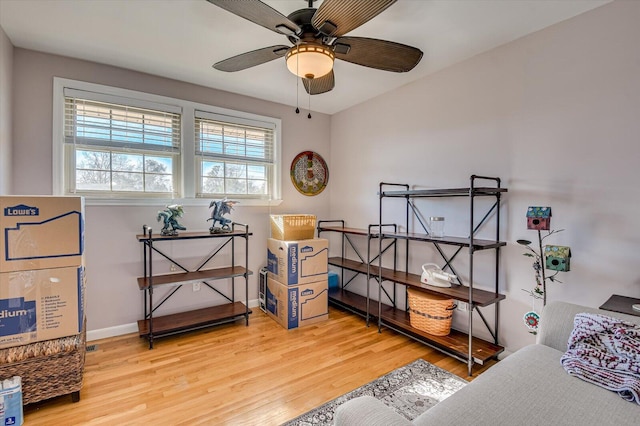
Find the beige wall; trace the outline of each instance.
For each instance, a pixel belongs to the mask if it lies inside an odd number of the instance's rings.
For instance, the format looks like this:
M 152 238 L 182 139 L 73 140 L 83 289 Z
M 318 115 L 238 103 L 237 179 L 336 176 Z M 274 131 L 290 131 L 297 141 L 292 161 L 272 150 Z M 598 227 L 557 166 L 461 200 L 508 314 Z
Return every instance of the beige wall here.
M 275 212 L 312 212 L 322 217 L 345 218 L 348 226 L 365 226 L 378 220 L 378 182 L 405 182 L 421 187 L 467 186 L 471 173 L 501 177 L 509 190 L 503 209 L 503 239 L 509 243 L 502 253 L 501 283 L 508 299 L 501 305 L 501 341 L 511 351 L 534 341 L 522 324 L 522 315 L 532 304 L 524 290 L 533 286 L 533 269 L 515 241 L 520 238 L 534 239 L 535 233 L 526 230 L 525 213 L 527 205 L 553 206 L 553 229 L 566 229 L 548 242 L 573 247 L 572 271 L 561 275 L 562 284 L 551 284 L 549 298 L 598 306 L 614 293 L 640 297 L 640 275 L 636 266 L 640 247 L 640 231 L 635 221 L 640 207 L 639 170 L 640 98 L 640 53 L 635 42 L 640 39 L 640 2 L 617 1 L 476 57 L 424 79 L 330 117 L 316 113 L 311 121 L 284 106 L 108 66 L 18 49 L 14 49 L 14 148 L 13 193 L 51 193 L 51 88 L 53 75 L 178 97 L 283 119 L 283 174 L 285 202 Z M 157 207 L 87 207 L 88 302 L 89 329 L 129 325 L 141 317 L 142 300 L 134 279 L 141 273 L 140 250 L 134 237 L 142 224 L 153 221 Z M 328 190 L 316 198 L 299 196 L 287 181 L 288 164 L 297 152 L 312 148 L 327 158 L 332 175 Z M 255 272 L 264 262 L 267 208 L 238 207 L 235 219 L 250 223 L 253 229 L 250 266 Z M 466 235 L 467 205 L 459 201 L 423 204 L 424 215 L 441 214 L 446 217 L 449 233 Z M 417 272 L 423 262 L 439 260 L 433 250 L 413 249 L 410 267 Z M 487 287 L 490 271 L 479 252 L 477 285 Z M 188 210 L 187 226 L 200 228 L 207 209 Z M 187 295 L 178 302 L 176 309 L 200 303 Z M 251 279 L 250 298 L 256 298 L 256 276 Z M 194 258 L 199 249 L 195 247 L 186 254 Z M 465 318 L 458 312 L 456 322 Z
M 598 306 L 614 293 L 640 298 L 640 228 L 636 220 L 640 209 L 640 140 L 640 48 L 640 2 L 622 1 L 609 4 L 476 57 L 373 100 L 332 116 L 331 160 L 338 185 L 331 187 L 331 216 L 346 219 L 348 225 L 361 226 L 378 221 L 377 185 L 381 181 L 407 183 L 421 187 L 467 187 L 470 174 L 501 177 L 509 190 L 502 210 L 504 223 L 503 237 L 509 244 L 502 252 L 501 284 L 507 299 L 501 306 L 501 340 L 511 351 L 534 341 L 522 323 L 522 316 L 531 306 L 531 300 L 523 290 L 534 286 L 532 262 L 515 242 L 519 238 L 535 239 L 535 231 L 527 231 L 525 216 L 528 205 L 553 206 L 552 228 L 566 230 L 549 238 L 546 243 L 572 246 L 571 272 L 559 274 L 560 283 L 550 284 L 548 298 Z M 467 236 L 468 209 L 461 200 L 451 201 L 419 202 L 424 215 L 445 215 L 447 228 L 454 235 Z M 415 243 L 412 250 L 412 270 L 419 274 L 421 264 L 441 259 L 433 250 Z M 478 269 L 477 285 L 488 287 L 491 275 L 484 259 L 492 259 L 489 253 L 478 253 L 474 261 Z M 492 232 L 487 228 L 480 233 L 490 239 Z M 457 259 L 466 265 L 466 252 Z M 465 318 L 463 313 L 456 313 L 457 322 Z
M 11 106 L 12 98 L 13 54 L 13 46 L 2 28 L 0 26 L 0 194 L 11 194 L 12 152 L 12 110 Z
M 269 208 L 236 205 L 231 218 L 236 221 L 249 224 L 251 229 L 249 268 L 256 272 L 250 279 L 249 299 L 257 299 L 257 272 L 266 262 L 266 239 L 269 235 L 268 213 L 311 213 L 322 217 L 328 214 L 328 190 L 314 198 L 300 195 L 291 184 L 288 174 L 289 166 L 295 155 L 304 150 L 314 150 L 329 159 L 330 116 L 316 113 L 310 121 L 304 114 L 296 115 L 293 108 L 286 106 L 114 67 L 16 48 L 14 52 L 14 86 L 16 97 L 14 104 L 14 172 L 13 191 L 17 194 L 51 194 L 52 146 L 52 85 L 54 76 L 102 84 L 167 96 L 278 118 L 282 120 L 282 158 L 283 204 Z M 131 324 L 142 318 L 143 306 L 141 292 L 137 289 L 136 277 L 142 275 L 141 248 L 135 237 L 144 224 L 157 225 L 155 218 L 159 206 L 142 207 L 138 206 L 116 207 L 88 205 L 86 217 L 86 248 L 88 284 L 87 303 L 88 330 L 94 330 Z M 207 299 L 204 287 L 201 293 L 182 291 L 164 307 L 164 312 L 175 312 L 190 307 L 201 307 L 210 302 L 221 303 L 218 297 Z M 184 257 L 186 265 L 196 267 L 201 255 L 209 254 L 210 247 L 198 243 L 175 244 L 167 247 L 169 254 Z M 190 206 L 186 203 L 183 223 L 190 230 L 203 230 L 208 228 L 209 210 L 204 207 Z M 245 293 L 243 288 L 239 288 L 238 297 L 243 298 Z M 157 266 L 159 272 L 169 265 Z M 221 262 L 230 262 L 224 256 Z

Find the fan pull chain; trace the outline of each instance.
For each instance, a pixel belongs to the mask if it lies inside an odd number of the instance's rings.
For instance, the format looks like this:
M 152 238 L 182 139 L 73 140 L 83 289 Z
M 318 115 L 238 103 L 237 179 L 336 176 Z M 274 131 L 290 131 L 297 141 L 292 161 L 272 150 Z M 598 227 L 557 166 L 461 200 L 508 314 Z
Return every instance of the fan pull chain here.
M 300 78 L 296 77 L 296 108 L 295 110 L 296 114 L 300 114 L 299 103 L 299 86 Z M 309 88 L 308 93 L 309 91 L 308 111 L 309 110 L 307 117 L 308 119 L 312 119 L 311 110 L 311 89 L 312 79 L 308 79 Z M 296 74 L 299 75 L 299 55 L 296 55 Z
M 295 111 L 297 115 L 298 114 L 300 113 L 299 105 L 299 78 L 296 77 L 296 107 Z
M 296 55 L 296 111 L 295 109 L 296 114 L 300 114 L 299 103 L 299 86 L 300 78 L 298 78 L 299 70 L 299 55 Z

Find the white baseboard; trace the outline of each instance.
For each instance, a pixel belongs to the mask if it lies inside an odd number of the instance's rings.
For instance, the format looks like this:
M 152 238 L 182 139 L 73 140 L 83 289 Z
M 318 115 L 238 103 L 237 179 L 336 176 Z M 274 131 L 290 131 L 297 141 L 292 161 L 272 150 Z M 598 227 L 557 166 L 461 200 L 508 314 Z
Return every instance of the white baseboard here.
M 91 342 L 91 341 L 133 333 L 138 333 L 138 327 L 137 323 L 129 323 L 131 324 L 126 324 L 94 330 L 87 330 L 87 341 Z M 258 299 L 254 299 L 249 301 L 249 308 L 255 308 L 259 306 Z
M 87 331 L 87 341 L 92 341 L 117 336 L 138 332 L 138 327 L 137 323 L 132 323 L 121 325 L 95 330 L 91 330 Z

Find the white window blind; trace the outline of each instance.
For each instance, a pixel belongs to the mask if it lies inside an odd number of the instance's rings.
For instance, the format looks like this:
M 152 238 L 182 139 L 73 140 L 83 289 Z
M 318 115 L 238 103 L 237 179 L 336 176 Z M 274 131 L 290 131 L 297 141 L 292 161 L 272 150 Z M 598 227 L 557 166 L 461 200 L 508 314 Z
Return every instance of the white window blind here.
M 66 169 L 65 189 L 67 193 L 94 195 L 140 196 L 177 197 L 180 186 L 181 118 L 180 108 L 112 96 L 64 88 L 64 133 Z
M 274 142 L 275 124 L 216 114 L 195 110 L 195 151 L 197 162 L 197 197 L 214 197 L 257 198 L 268 199 L 273 196 L 274 176 Z
M 165 205 L 169 203 L 204 206 L 207 198 L 219 198 L 227 196 L 242 200 L 243 206 L 262 205 L 277 205 L 281 200 L 281 169 L 280 165 L 281 123 L 279 119 L 180 99 L 92 83 L 54 77 L 52 184 L 55 195 L 73 194 L 82 195 L 94 205 Z

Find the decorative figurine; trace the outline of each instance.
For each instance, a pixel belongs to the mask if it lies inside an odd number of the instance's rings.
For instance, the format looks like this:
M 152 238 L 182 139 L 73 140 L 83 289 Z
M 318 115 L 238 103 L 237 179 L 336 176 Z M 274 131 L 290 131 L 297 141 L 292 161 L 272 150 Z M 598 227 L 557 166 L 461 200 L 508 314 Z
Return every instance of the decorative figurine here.
M 161 235 L 170 236 L 174 236 L 178 235 L 178 230 L 186 230 L 186 228 L 178 223 L 178 218 L 182 217 L 184 212 L 182 205 L 175 204 L 166 206 L 165 210 L 158 211 L 157 220 L 159 223 L 163 219 L 164 225 L 161 231 Z
M 211 201 L 209 208 L 213 207 L 211 217 L 206 221 L 213 220 L 212 226 L 210 228 L 210 233 L 215 233 L 230 232 L 231 230 L 229 225 L 233 223 L 230 219 L 225 219 L 223 216 L 230 213 L 234 205 L 238 202 L 229 200 L 225 199 L 217 201 Z M 220 224 L 219 226 L 216 226 L 216 222 Z

